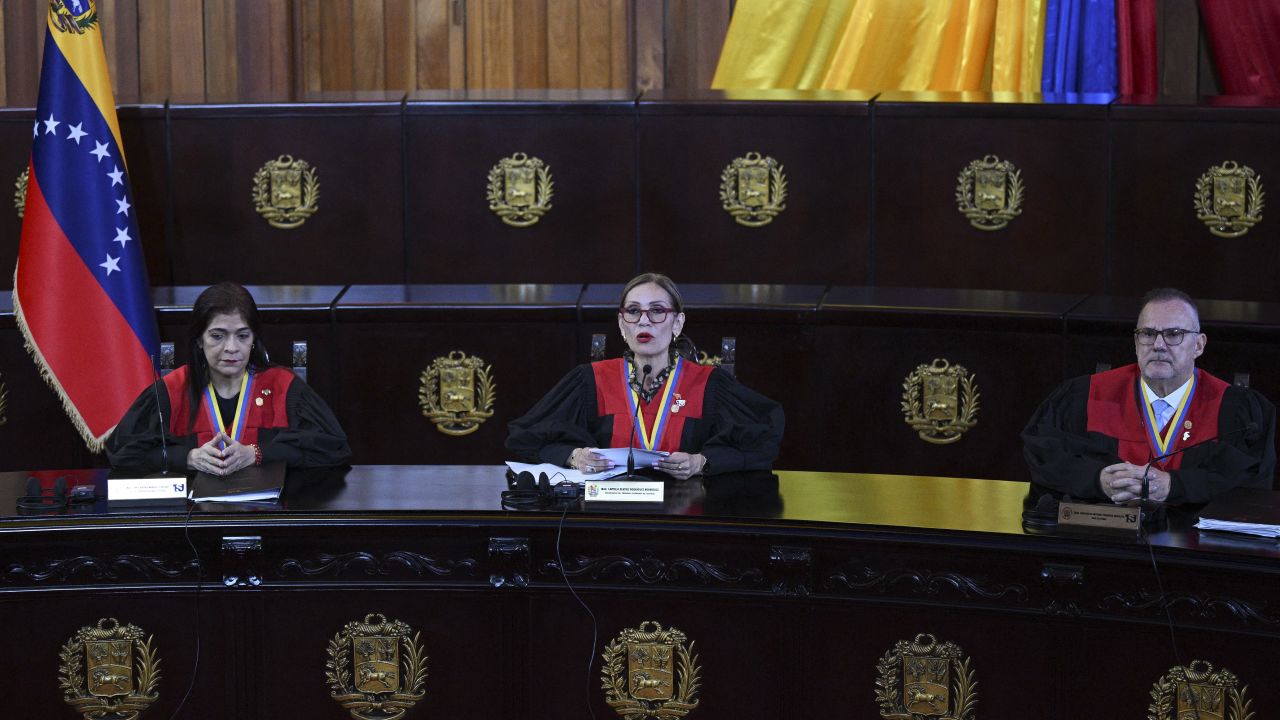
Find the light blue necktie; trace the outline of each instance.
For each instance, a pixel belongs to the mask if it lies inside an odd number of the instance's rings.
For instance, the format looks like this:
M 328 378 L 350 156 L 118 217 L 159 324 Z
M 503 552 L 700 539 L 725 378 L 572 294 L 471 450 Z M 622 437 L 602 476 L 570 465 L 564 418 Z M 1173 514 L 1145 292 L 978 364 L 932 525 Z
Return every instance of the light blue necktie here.
M 1164 428 L 1168 422 L 1173 412 L 1173 408 L 1169 403 L 1162 399 L 1156 399 L 1151 404 L 1152 409 L 1157 421 L 1157 431 Z

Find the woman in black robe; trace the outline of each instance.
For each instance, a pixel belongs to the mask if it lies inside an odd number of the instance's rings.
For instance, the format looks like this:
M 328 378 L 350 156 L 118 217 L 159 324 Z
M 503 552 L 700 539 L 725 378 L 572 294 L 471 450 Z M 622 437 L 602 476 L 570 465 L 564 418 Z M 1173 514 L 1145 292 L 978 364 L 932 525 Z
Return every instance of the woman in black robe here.
M 624 357 L 576 367 L 524 416 L 510 424 L 506 448 L 523 460 L 571 467 L 586 472 L 606 471 L 611 465 L 596 449 L 607 447 L 643 447 L 670 453 L 652 467 L 679 479 L 696 475 L 769 469 L 776 458 L 785 424 L 781 405 L 743 386 L 725 370 L 697 365 L 693 345 L 682 333 L 685 319 L 678 287 L 665 275 L 646 273 L 631 280 L 623 291 L 618 324 L 628 349 Z
M 129 408 L 107 441 L 107 451 L 113 468 L 145 473 L 166 469 L 179 472 L 200 471 L 223 476 L 250 465 L 280 461 L 291 467 L 327 467 L 343 465 L 351 454 L 345 433 L 323 399 L 287 368 L 270 364 L 262 344 L 257 306 L 249 292 L 239 284 L 224 282 L 206 289 L 196 300 L 189 329 L 190 364 L 175 370 L 157 386 L 148 386 Z

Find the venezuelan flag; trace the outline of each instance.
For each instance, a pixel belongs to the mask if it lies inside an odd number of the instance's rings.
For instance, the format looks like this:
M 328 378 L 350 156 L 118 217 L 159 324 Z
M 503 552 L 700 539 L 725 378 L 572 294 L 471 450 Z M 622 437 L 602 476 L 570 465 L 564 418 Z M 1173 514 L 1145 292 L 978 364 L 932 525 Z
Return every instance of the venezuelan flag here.
M 135 397 L 152 379 L 151 357 L 158 351 L 158 336 L 123 147 L 102 42 L 100 20 L 93 0 L 51 0 L 29 170 L 29 181 L 13 295 L 15 314 L 29 351 L 91 449 L 97 451 Z

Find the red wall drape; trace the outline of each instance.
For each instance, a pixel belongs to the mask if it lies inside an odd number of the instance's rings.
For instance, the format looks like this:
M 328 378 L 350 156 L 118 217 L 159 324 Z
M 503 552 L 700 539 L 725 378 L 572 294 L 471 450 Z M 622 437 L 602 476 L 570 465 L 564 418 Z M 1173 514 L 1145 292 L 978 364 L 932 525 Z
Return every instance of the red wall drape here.
M 1200 9 L 1223 94 L 1280 96 L 1280 0 L 1200 0 Z
M 1124 95 L 1159 95 L 1156 0 L 1116 0 L 1118 53 L 1118 81 L 1120 93 Z

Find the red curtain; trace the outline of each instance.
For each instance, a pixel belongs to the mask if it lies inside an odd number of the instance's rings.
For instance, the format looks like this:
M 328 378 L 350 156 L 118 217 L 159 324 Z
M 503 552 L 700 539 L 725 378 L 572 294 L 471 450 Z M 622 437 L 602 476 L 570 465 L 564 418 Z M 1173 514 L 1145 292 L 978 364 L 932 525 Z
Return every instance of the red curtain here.
M 1121 95 L 1159 95 L 1157 37 L 1156 0 L 1116 0 L 1118 53 L 1118 82 Z
M 1280 0 L 1200 0 L 1200 11 L 1219 78 L 1222 94 L 1280 96 Z

